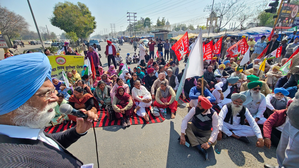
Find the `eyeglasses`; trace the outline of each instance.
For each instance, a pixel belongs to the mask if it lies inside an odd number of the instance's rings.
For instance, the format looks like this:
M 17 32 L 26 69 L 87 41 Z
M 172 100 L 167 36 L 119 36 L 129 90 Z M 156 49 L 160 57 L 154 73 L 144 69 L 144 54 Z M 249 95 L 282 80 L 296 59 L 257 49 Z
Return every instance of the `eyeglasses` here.
M 52 89 L 46 92 L 47 93 L 35 94 L 35 95 L 40 97 L 44 97 L 46 101 L 47 100 L 50 100 L 52 97 L 53 93 L 55 93 L 55 89 L 56 88 Z
M 252 90 L 261 90 L 261 88 L 255 88 Z

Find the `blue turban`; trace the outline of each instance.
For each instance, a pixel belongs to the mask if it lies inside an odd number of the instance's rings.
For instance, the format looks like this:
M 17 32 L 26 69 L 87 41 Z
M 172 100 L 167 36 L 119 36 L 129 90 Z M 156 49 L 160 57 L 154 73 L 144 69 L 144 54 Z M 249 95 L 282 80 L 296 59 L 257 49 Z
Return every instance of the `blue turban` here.
M 18 108 L 31 98 L 36 92 L 43 84 L 47 77 L 51 81 L 51 66 L 49 60 L 45 54 L 41 53 L 31 53 L 29 54 L 24 54 L 11 57 L 0 61 L 0 87 L 0 115 L 6 114 Z
M 224 61 L 223 64 L 225 65 L 231 62 L 228 60 L 226 61 Z
M 228 78 L 227 81 L 228 83 L 235 84 L 237 81 L 238 83 L 239 77 L 232 77 L 232 76 Z
M 281 93 L 285 96 L 289 95 L 289 93 L 285 88 L 279 87 L 281 88 L 275 88 L 274 91 L 275 94 L 280 92 Z

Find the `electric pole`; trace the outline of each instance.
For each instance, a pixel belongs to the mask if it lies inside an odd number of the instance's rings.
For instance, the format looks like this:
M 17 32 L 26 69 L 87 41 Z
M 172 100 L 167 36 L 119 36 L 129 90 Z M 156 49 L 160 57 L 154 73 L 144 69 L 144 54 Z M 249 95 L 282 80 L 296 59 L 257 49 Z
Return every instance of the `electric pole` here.
M 127 21 L 129 22 L 130 34 L 130 38 L 132 35 L 132 31 L 131 26 L 134 27 L 133 28 L 133 30 L 135 33 L 134 32 L 135 36 L 136 38 L 136 32 L 134 26 L 135 28 L 135 22 L 137 21 L 137 17 L 136 14 L 138 13 L 134 12 L 127 12 L 127 17 L 128 17 Z M 133 25 L 131 25 L 131 23 L 132 21 L 133 23 Z

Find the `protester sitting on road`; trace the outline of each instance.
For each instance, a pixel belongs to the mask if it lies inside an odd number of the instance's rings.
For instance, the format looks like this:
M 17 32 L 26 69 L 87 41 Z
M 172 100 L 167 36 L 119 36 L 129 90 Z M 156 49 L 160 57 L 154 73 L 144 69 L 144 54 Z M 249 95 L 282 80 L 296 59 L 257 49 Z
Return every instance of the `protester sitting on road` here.
M 45 49 L 44 52 L 45 55 L 47 56 L 51 56 L 53 54 L 51 54 L 49 49 Z
M 83 111 L 88 115 L 88 119 L 78 118 L 76 126 L 58 134 L 47 134 L 43 131 L 45 127 L 52 119 L 55 115 L 55 107 L 58 99 L 55 93 L 55 88 L 51 81 L 51 65 L 47 57 L 41 53 L 22 54 L 21 55 L 0 61 L 0 72 L 1 76 L 0 85 L 2 89 L 0 93 L 0 153 L 6 157 L 0 157 L 1 167 L 80 167 L 84 164 L 65 149 L 78 140 L 81 136 L 85 135 L 87 131 L 92 125 L 92 121 L 97 120 L 98 117 L 90 111 Z M 12 80 L 13 75 L 17 77 Z M 26 83 L 19 85 L 25 81 Z
M 105 108 L 107 106 L 111 105 L 111 99 L 110 95 L 111 87 L 108 85 L 103 81 L 99 81 L 97 87 L 96 87 L 94 92 L 95 98 L 96 98 L 98 102 L 100 107 Z
M 149 117 L 147 113 L 146 112 L 145 108 L 149 108 L 151 106 L 152 102 L 152 100 L 150 92 L 143 86 L 142 86 L 140 81 L 139 80 L 135 80 L 133 89 L 132 90 L 132 97 L 136 105 L 136 109 L 135 107 L 134 112 L 135 113 L 139 116 L 145 119 L 146 123 L 147 122 L 149 121 Z
M 139 79 L 140 77 L 141 81 L 144 77 L 146 75 L 142 72 L 140 67 L 137 67 L 137 72 L 136 73 Z
M 287 120 L 287 109 L 293 101 L 294 100 L 289 100 L 285 109 L 277 110 L 274 111 L 265 122 L 263 125 L 263 130 L 265 145 L 268 149 L 269 148 L 272 146 L 273 146 L 277 147 L 279 143 L 281 137 L 281 133 L 284 127 Z
M 247 99 L 245 95 L 243 94 L 238 93 L 234 93 L 231 98 L 232 102 L 224 106 L 221 110 L 219 114 L 219 118 L 218 122 L 219 124 L 219 129 L 218 140 L 220 140 L 224 137 L 227 136 L 235 138 L 239 140 L 248 144 L 249 140 L 245 137 L 253 136 L 255 135 L 258 139 L 257 143 L 256 144 L 257 147 L 262 147 L 264 146 L 264 142 L 261 131 L 254 119 L 251 115 L 250 112 L 243 104 L 246 100 Z M 249 126 L 244 124 L 246 124 L 246 121 L 249 125 Z
M 130 118 L 132 116 L 133 110 L 133 102 L 132 98 L 129 94 L 125 92 L 125 89 L 121 86 L 119 86 L 116 91 L 116 93 L 112 103 L 113 110 L 115 111 L 116 118 L 121 120 L 122 127 L 125 128 L 130 126 L 131 125 Z M 126 117 L 126 121 L 125 119 Z
M 114 98 L 117 90 L 119 86 L 122 86 L 126 93 L 129 94 L 130 94 L 130 89 L 128 85 L 124 83 L 122 79 L 118 78 L 117 77 L 115 85 L 113 87 L 110 92 L 110 95 L 112 100 L 112 102 Z
M 67 77 L 69 82 L 73 87 L 77 81 L 73 76 L 72 72 L 67 72 Z
M 264 72 L 259 70 L 260 65 L 256 64 L 257 65 L 253 65 L 253 68 L 245 70 L 244 73 L 244 74 L 249 75 L 253 75 L 258 76 L 261 80 L 263 78 Z
M 238 93 L 238 89 L 236 85 L 237 85 L 236 82 L 240 79 L 237 77 L 229 77 L 226 83 L 220 82 L 215 85 L 215 89 L 213 90 L 212 94 L 215 98 L 216 99 L 215 103 L 216 105 L 212 108 L 215 110 L 219 113 L 222 107 L 227 104 L 231 102 L 231 95 L 234 93 Z
M 260 78 L 254 75 L 248 75 L 247 78 L 247 82 L 244 82 L 241 86 L 240 90 L 241 92 L 243 91 L 247 91 L 248 89 L 248 83 L 251 82 L 255 81 L 259 81 L 259 79 Z M 266 96 L 271 93 L 269 86 L 265 83 L 267 82 L 261 81 L 259 82 L 262 82 L 263 83 L 261 87 L 261 93 Z
M 248 88 L 251 90 L 244 91 L 240 93 L 246 96 L 246 101 L 243 101 L 243 105 L 247 108 L 255 120 L 258 124 L 263 124 L 266 120 L 267 119 L 263 115 L 266 109 L 266 101 L 265 97 L 261 92 L 261 86 L 264 84 L 260 81 L 255 81 L 248 83 Z
M 218 77 L 221 81 L 226 82 L 226 80 L 229 76 L 229 75 L 224 69 L 226 68 L 224 64 L 220 64 L 222 65 L 219 65 L 218 70 L 217 68 L 214 72 L 214 74 L 217 80 Z
M 266 79 L 268 86 L 272 89 L 274 89 L 275 84 L 277 83 L 278 79 L 282 77 L 282 74 L 280 70 L 279 71 L 280 67 L 278 66 L 274 66 L 272 69 L 272 71 L 267 72 L 266 77 L 267 75 L 267 79 Z
M 80 80 L 78 80 L 75 85 L 76 86 L 81 86 L 83 89 L 84 94 L 87 93 L 91 94 L 92 96 L 93 94 L 91 89 L 87 84 L 86 85 L 84 81 Z
M 110 65 L 108 71 L 107 70 L 107 75 L 110 77 L 114 75 L 117 75 L 117 73 L 115 69 L 114 65 Z
M 157 90 L 156 94 L 155 95 L 155 100 L 153 104 L 156 107 L 160 108 L 160 112 L 162 113 L 163 112 L 165 113 L 166 108 L 169 108 L 171 112 L 171 118 L 174 119 L 175 117 L 175 113 L 177 109 L 177 105 L 178 103 L 175 99 L 176 95 L 172 87 L 168 86 L 168 85 L 167 81 L 161 81 L 160 86 Z
M 187 136 L 190 143 L 192 147 L 196 147 L 204 156 L 207 161 L 208 159 L 208 155 L 207 148 L 208 150 L 211 146 L 216 144 L 216 141 L 218 133 L 218 116 L 216 112 L 212 109 L 212 105 L 208 99 L 202 96 L 199 96 L 197 106 L 192 108 L 182 121 L 181 129 L 180 144 L 185 146 L 186 140 L 185 136 Z M 213 129 L 213 131 L 210 130 Z
M 283 76 L 282 77 L 278 79 L 277 83 L 275 84 L 275 88 L 278 88 L 283 87 L 284 84 L 288 81 L 291 76 L 291 75 L 290 71 L 287 75 Z
M 167 84 L 167 86 L 169 82 L 166 78 L 165 73 L 161 73 L 157 76 L 159 77 L 156 79 L 151 87 L 152 100 L 153 99 L 155 98 L 155 94 L 157 90 L 160 86 L 162 81 L 165 81 Z
M 62 82 L 60 81 L 56 78 L 52 78 L 52 82 L 54 86 L 57 91 L 59 90 Z
M 131 92 L 134 86 L 135 81 L 140 80 L 138 81 L 142 81 L 139 77 L 138 79 L 137 73 L 132 73 L 132 78 L 127 81 L 128 86 L 129 85 Z
M 76 54 L 71 47 L 67 47 L 67 53 L 66 51 L 65 55 L 76 55 Z
M 202 79 L 200 78 L 198 78 L 197 82 L 197 86 L 193 86 L 190 90 L 189 94 L 190 100 L 191 98 L 189 105 L 191 107 L 196 107 L 197 105 L 198 100 L 198 96 L 202 95 L 201 91 L 202 89 Z M 203 85 L 204 89 L 202 90 L 204 90 L 204 94 L 203 95 L 207 98 L 208 98 L 211 103 L 213 103 L 217 100 L 216 99 L 210 91 L 206 88 L 207 83 L 204 79 L 204 83 Z
M 154 74 L 154 69 L 152 68 L 148 68 L 147 70 L 147 74 L 144 79 L 145 86 L 148 91 L 151 91 L 151 88 L 154 82 L 157 78 Z M 136 75 L 137 77 L 137 74 Z
M 239 79 L 236 84 L 238 88 L 239 91 L 240 88 L 242 83 L 247 81 L 245 80 L 247 79 L 245 74 L 241 73 L 243 72 L 243 69 L 239 67 L 236 67 L 235 70 L 236 71 L 231 74 L 231 77 L 238 77 Z
M 65 98 L 63 94 L 62 93 L 58 93 L 57 96 L 58 98 L 57 103 L 58 103 L 55 107 L 55 117 L 51 120 L 50 124 L 51 122 L 51 126 L 59 125 L 60 124 L 64 122 L 64 121 L 68 121 L 69 120 L 68 115 L 63 114 L 59 111 L 61 110 L 59 109 L 62 104 L 67 104 L 68 102 Z
M 173 88 L 175 92 L 177 91 L 179 86 L 179 82 L 177 76 L 173 75 L 173 73 L 172 69 L 168 68 L 167 70 L 167 74 L 168 74 L 166 77 L 166 78 L 169 82 L 169 85 Z
M 286 109 L 286 108 L 289 98 L 285 97 L 289 95 L 289 93 L 286 89 L 282 88 L 275 88 L 274 90 L 274 94 L 268 94 L 266 97 L 266 101 L 267 107 L 265 112 L 264 113 L 265 118 L 268 118 L 271 114 L 277 110 L 279 110 Z
M 211 89 L 215 87 L 214 86 L 217 82 L 216 78 L 215 77 L 213 72 L 213 68 L 212 66 L 208 66 L 207 70 L 204 72 L 204 78 L 207 82 L 208 83 L 207 87 Z
M 122 63 L 123 59 L 120 55 L 120 53 L 117 53 L 115 58 L 117 66 L 118 65 L 120 65 Z
M 72 71 L 73 77 L 74 77 L 76 81 L 81 80 L 81 76 L 80 75 L 77 71 L 78 70 L 73 69 Z
M 58 91 L 58 93 L 60 93 L 64 95 L 64 99 L 68 101 L 68 100 L 70 96 L 68 92 L 69 88 L 68 90 L 65 84 L 66 83 L 61 83 L 60 87 Z
M 69 103 L 73 108 L 78 109 L 82 109 L 89 110 L 93 108 L 94 106 L 97 110 L 98 109 L 98 105 L 96 100 L 93 95 L 92 95 L 88 93 L 84 93 L 84 91 L 82 87 L 81 86 L 77 86 L 74 90 L 73 94 L 69 99 Z

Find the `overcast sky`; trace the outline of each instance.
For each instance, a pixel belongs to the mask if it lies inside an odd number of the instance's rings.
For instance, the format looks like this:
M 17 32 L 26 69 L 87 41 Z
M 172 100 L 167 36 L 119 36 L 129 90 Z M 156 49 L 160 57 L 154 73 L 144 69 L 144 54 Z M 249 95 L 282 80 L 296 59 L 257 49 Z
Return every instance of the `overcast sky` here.
M 205 6 L 212 4 L 213 0 L 105 0 L 85 0 L 80 2 L 84 3 L 95 17 L 97 23 L 97 27 L 92 35 L 105 33 L 110 33 L 111 29 L 110 24 L 114 22 L 116 31 L 125 30 L 128 24 L 127 19 L 127 12 L 137 12 L 137 18 L 144 17 L 149 17 L 152 21 L 155 24 L 158 17 L 164 17 L 169 20 L 170 24 L 179 23 L 198 25 L 206 25 L 206 19 L 209 14 L 208 12 L 204 12 Z M 51 0 L 30 0 L 30 1 L 38 26 L 47 26 L 50 31 L 60 35 L 63 31 L 56 27 L 51 25 L 50 20 L 53 15 L 54 6 L 59 2 L 63 2 L 65 1 Z M 26 0 L 0 0 L 0 5 L 24 17 L 29 24 L 29 30 L 36 31 L 32 17 Z M 253 0 L 251 1 L 247 1 L 248 5 L 254 5 L 267 0 Z M 68 1 L 75 4 L 79 1 L 73 0 Z M 215 3 L 222 1 L 223 0 L 215 0 Z

